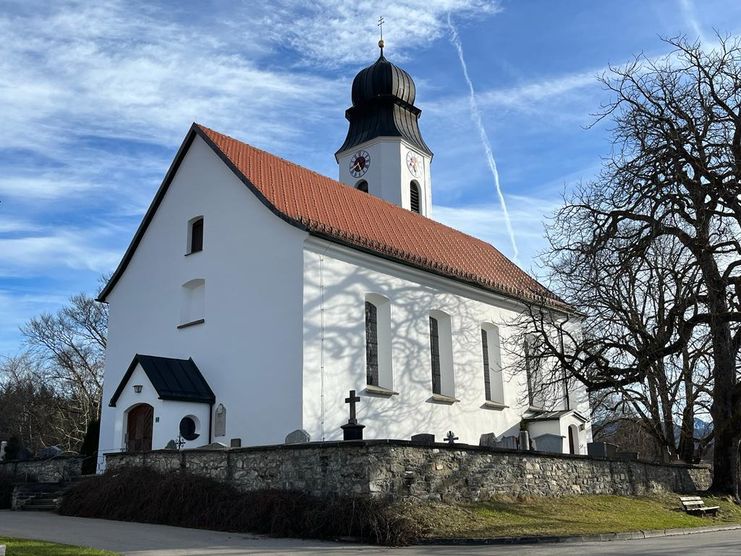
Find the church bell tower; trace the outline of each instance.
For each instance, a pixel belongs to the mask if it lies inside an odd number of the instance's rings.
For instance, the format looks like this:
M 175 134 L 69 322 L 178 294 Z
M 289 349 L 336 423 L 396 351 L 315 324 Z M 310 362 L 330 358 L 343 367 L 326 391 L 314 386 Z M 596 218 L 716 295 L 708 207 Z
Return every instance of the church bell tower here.
M 345 114 L 349 127 L 346 139 L 335 155 L 339 168 L 339 181 L 427 217 L 431 216 L 431 189 L 430 166 L 433 154 L 422 138 L 418 123 L 421 110 L 414 105 L 416 90 L 413 80 L 408 73 L 386 60 L 383 54 L 383 39 L 378 43 L 381 50 L 380 56 L 376 62 L 358 73 L 352 84 L 352 105 Z

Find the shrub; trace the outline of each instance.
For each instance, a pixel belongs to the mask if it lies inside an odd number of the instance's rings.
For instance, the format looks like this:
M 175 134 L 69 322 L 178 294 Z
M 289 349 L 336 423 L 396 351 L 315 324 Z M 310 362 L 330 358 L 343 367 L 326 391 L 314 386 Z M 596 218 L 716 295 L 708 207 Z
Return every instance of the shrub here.
M 65 494 L 59 512 L 68 515 L 153 523 L 218 530 L 261 533 L 274 536 L 327 539 L 350 537 L 379 544 L 392 545 L 409 544 L 421 535 L 420 527 L 406 515 L 404 504 L 394 504 L 386 500 L 344 496 L 318 497 L 295 491 L 272 490 L 241 492 L 228 484 L 183 472 L 165 474 L 146 468 L 130 468 L 105 473 L 102 477 L 79 482 Z
M 0 509 L 9 509 L 11 506 L 11 502 L 13 487 L 13 483 L 11 477 L 0 474 Z

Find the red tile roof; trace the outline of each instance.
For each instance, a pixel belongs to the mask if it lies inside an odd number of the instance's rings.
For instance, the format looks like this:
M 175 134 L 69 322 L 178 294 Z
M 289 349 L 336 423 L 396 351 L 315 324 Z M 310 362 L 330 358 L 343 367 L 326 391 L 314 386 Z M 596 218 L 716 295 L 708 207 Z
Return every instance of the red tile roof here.
M 543 301 L 550 304 L 563 304 L 556 296 L 509 260 L 490 244 L 290 162 L 196 123 L 197 128 L 231 164 L 234 170 L 257 189 L 271 209 L 289 221 L 312 233 L 391 259 L 512 297 Z
M 286 221 L 315 235 L 405 264 L 507 296 L 571 310 L 564 302 L 509 260 L 490 244 L 307 169 L 198 124 L 194 123 L 122 260 L 97 300 L 104 301 L 124 271 L 196 134 L 203 138 L 242 181 L 275 213 Z

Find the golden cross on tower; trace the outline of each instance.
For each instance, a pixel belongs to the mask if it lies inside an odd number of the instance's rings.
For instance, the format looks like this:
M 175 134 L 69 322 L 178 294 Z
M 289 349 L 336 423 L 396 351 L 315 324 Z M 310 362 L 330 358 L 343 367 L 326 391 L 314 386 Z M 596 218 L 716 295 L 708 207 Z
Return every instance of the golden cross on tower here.
M 378 20 L 378 24 L 377 25 L 380 29 L 380 39 L 378 43 L 378 45 L 381 50 L 381 55 L 383 55 L 384 42 L 383 39 L 383 29 L 382 27 L 384 23 L 384 19 L 381 15 Z

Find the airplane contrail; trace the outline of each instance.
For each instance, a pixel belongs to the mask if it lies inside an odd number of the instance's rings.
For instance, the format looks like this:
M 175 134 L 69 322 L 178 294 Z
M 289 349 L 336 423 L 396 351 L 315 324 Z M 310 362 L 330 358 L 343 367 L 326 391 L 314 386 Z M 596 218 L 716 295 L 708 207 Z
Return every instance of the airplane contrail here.
M 469 102 L 471 113 L 471 118 L 478 129 L 481 141 L 484 148 L 488 164 L 493 177 L 499 201 L 504 217 L 505 225 L 509 235 L 512 248 L 514 262 L 519 265 L 519 250 L 516 241 L 504 195 L 501 187 L 499 175 L 496 163 L 487 133 L 483 124 L 479 107 L 477 102 L 473 85 L 469 75 L 463 52 L 462 44 L 456 29 L 452 22 L 450 12 L 447 16 L 447 21 L 450 32 L 450 40 L 456 50 L 462 68 L 463 74 L 469 89 Z

